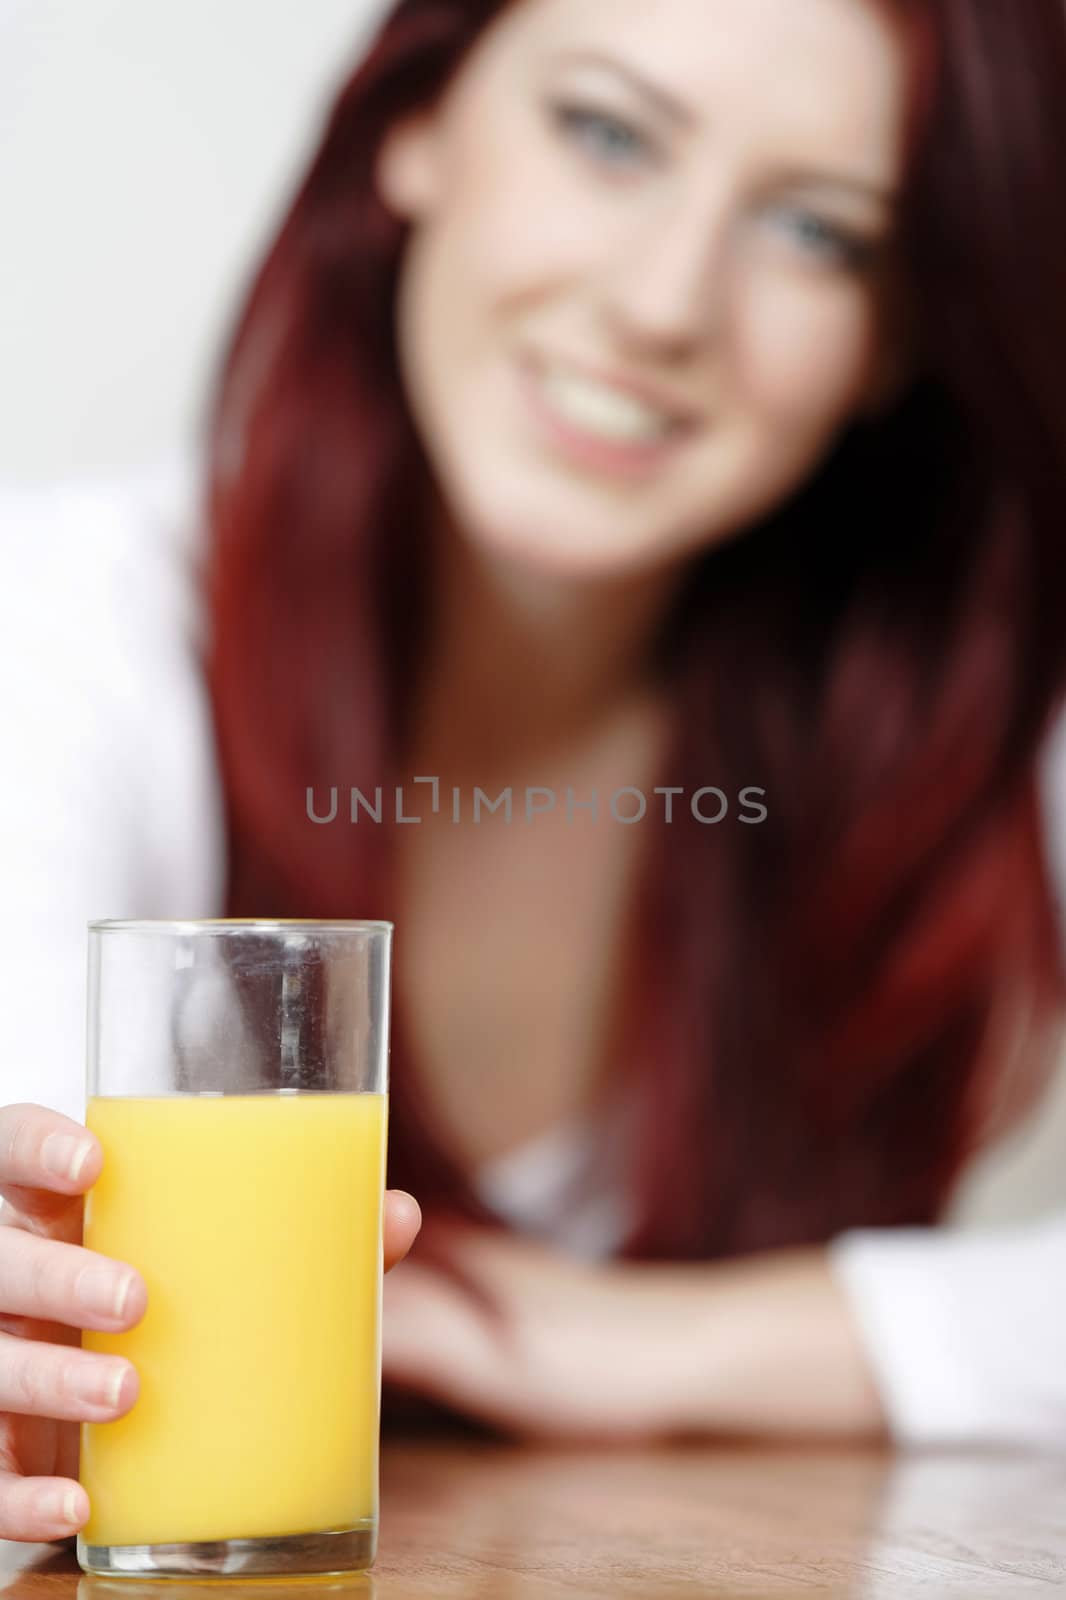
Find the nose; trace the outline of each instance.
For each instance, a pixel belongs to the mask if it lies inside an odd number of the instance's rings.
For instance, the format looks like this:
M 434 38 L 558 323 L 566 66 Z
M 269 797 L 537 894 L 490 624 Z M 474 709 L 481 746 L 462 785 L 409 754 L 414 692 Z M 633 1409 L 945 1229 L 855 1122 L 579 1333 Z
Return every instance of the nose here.
M 624 241 L 612 240 L 612 254 L 603 275 L 602 306 L 620 341 L 663 359 L 675 359 L 695 353 L 714 340 L 726 301 L 730 219 L 728 197 L 722 194 L 703 206 L 679 196 L 668 207 L 643 217 Z

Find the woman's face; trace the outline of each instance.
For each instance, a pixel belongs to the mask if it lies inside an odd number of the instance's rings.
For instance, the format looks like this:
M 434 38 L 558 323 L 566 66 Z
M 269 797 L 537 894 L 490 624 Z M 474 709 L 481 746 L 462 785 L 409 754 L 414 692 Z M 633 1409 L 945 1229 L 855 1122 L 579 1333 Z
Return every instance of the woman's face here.
M 880 403 L 895 379 L 887 312 L 895 279 L 894 196 L 900 182 L 906 90 L 904 50 L 882 0 L 514 0 L 479 40 L 435 109 L 392 130 L 377 175 L 385 204 L 413 224 L 399 284 L 399 338 L 407 394 L 448 510 L 466 536 L 497 556 L 562 575 L 609 577 L 672 565 L 748 526 L 802 485 L 853 416 Z

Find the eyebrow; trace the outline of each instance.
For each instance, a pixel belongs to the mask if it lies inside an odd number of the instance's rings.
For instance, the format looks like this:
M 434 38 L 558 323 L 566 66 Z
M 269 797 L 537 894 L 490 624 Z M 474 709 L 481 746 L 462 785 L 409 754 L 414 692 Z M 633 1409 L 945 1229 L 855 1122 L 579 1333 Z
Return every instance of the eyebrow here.
M 842 172 L 796 168 L 781 174 L 784 181 L 795 186 L 810 189 L 823 189 L 827 188 L 844 189 L 881 203 L 890 209 L 898 204 L 901 197 L 899 189 L 893 185 Z
M 602 51 L 588 49 L 558 52 L 551 59 L 554 64 L 575 66 L 590 65 L 604 69 L 623 79 L 634 90 L 654 106 L 667 119 L 682 130 L 690 130 L 698 124 L 699 119 L 696 113 L 638 70 L 619 58 Z M 786 181 L 806 187 L 830 187 L 847 189 L 890 206 L 899 203 L 899 191 L 893 186 L 848 173 L 794 168 L 784 175 Z
M 640 72 L 620 59 L 607 53 L 589 49 L 580 51 L 564 51 L 551 58 L 557 64 L 598 66 L 612 72 L 627 82 L 633 89 L 657 108 L 661 114 L 680 128 L 689 129 L 695 126 L 698 120 L 694 112 Z

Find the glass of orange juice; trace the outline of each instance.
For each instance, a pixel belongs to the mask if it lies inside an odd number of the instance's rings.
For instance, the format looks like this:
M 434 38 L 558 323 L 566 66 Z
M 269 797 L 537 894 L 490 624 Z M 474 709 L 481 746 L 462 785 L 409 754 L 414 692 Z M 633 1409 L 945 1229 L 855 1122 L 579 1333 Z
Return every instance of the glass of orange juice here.
M 109 1575 L 292 1575 L 359 1572 L 373 1564 L 377 1541 L 382 1237 L 387 1121 L 391 922 L 220 919 L 207 921 L 102 921 L 89 924 L 87 1125 L 102 1142 L 104 1168 L 84 1200 L 84 1246 L 137 1268 L 148 1288 L 147 1310 L 138 1325 L 117 1335 L 83 1330 L 82 1347 L 124 1356 L 139 1370 L 140 1396 L 125 1417 L 81 1426 L 79 1479 L 90 1497 L 90 1515 L 76 1542 L 82 1570 Z

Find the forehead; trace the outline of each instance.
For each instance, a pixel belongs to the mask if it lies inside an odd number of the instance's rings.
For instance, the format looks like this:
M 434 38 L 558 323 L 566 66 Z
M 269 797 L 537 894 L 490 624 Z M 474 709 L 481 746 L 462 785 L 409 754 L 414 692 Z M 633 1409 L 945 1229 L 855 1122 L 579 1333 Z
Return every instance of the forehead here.
M 803 142 L 804 155 L 840 155 L 881 164 L 900 137 L 906 93 L 906 65 L 902 38 L 890 0 L 517 0 L 497 25 L 500 47 L 516 46 L 530 70 L 541 72 L 547 59 L 584 50 L 613 56 L 638 69 L 696 112 L 707 135 L 781 134 Z

